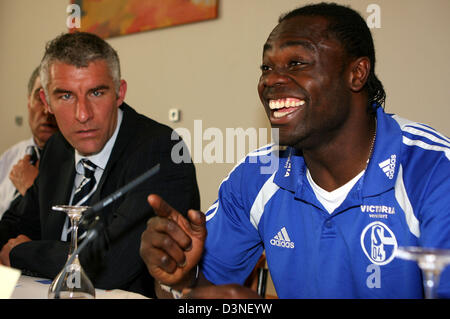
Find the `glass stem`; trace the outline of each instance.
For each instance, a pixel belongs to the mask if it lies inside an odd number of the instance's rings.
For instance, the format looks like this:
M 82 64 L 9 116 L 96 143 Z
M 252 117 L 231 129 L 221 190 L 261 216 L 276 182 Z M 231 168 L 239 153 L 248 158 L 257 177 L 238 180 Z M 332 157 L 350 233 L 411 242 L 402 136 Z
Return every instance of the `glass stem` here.
M 77 246 L 78 228 L 78 219 L 74 218 L 70 218 L 70 221 L 72 230 L 71 243 L 69 251 L 69 257 L 77 250 Z
M 423 277 L 423 282 L 425 294 L 425 298 L 428 299 L 434 299 L 438 296 L 436 291 L 439 283 L 439 274 L 434 271 L 427 270 L 429 271 L 423 271 L 424 279 Z

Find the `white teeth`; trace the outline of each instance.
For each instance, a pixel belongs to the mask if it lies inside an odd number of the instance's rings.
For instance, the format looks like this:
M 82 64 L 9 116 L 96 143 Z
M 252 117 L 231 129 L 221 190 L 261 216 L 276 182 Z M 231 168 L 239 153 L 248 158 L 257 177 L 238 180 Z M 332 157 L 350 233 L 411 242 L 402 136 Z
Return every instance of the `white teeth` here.
M 275 118 L 280 118 L 289 114 L 295 111 L 296 110 L 292 110 L 284 112 L 276 111 L 274 112 L 273 115 Z
M 271 100 L 270 99 L 269 104 L 270 109 L 274 109 L 275 107 L 275 101 Z
M 296 107 L 302 106 L 305 104 L 305 100 L 301 100 L 292 98 L 284 98 L 286 99 L 271 100 L 269 101 L 269 105 L 270 109 L 274 110 L 283 108 Z

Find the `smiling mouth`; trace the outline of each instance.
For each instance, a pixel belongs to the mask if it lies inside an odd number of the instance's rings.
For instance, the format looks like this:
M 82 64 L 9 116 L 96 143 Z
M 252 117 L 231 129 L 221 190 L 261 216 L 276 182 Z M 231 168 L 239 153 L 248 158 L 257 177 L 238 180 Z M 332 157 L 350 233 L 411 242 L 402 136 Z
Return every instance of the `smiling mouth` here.
M 281 99 L 273 99 L 269 100 L 269 107 L 272 112 L 274 118 L 281 118 L 290 114 L 296 111 L 297 110 L 306 103 L 305 100 L 296 98 L 283 98 Z

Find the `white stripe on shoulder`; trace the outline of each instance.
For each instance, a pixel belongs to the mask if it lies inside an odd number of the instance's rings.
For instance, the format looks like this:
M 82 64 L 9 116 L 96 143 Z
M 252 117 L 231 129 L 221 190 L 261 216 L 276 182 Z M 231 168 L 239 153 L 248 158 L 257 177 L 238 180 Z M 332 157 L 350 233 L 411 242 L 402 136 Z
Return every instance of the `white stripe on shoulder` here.
M 427 126 L 423 124 L 419 123 L 415 123 L 414 126 L 421 129 L 426 131 L 427 130 L 432 132 L 447 143 L 450 143 L 450 139 L 434 129 Z
M 274 151 L 279 150 L 285 148 L 285 147 L 273 144 L 268 144 L 259 148 L 259 149 L 253 151 L 243 158 L 232 168 L 228 174 L 222 181 L 219 186 L 219 190 L 223 183 L 228 180 L 230 176 L 238 166 L 242 164 L 249 156 L 253 157 L 255 156 L 259 156 L 266 155 Z M 218 200 L 207 210 L 206 215 L 206 221 L 208 221 L 213 218 L 216 214 L 218 210 L 219 205 L 219 201 Z M 272 175 L 272 179 L 273 181 L 273 177 Z
M 224 183 L 239 165 L 240 165 L 249 157 L 259 156 L 266 155 L 274 151 L 278 150 L 282 148 L 278 145 L 272 144 L 268 144 L 256 150 L 255 150 L 248 154 L 244 157 L 233 167 L 225 178 L 224 178 L 219 186 L 219 189 L 223 181 Z
M 430 133 L 418 129 L 413 126 L 407 126 L 402 130 L 409 133 L 410 133 L 414 135 L 425 137 L 433 142 L 445 145 L 445 146 L 450 147 L 450 142 L 449 142 L 445 139 L 439 138 L 436 136 Z
M 395 185 L 395 197 L 398 203 L 404 212 L 407 225 L 408 225 L 410 232 L 418 238 L 420 237 L 420 231 L 419 222 L 414 214 L 414 211 L 407 194 L 403 180 L 403 170 L 402 165 L 400 165 L 398 174 L 397 179 Z
M 450 147 L 450 139 L 445 136 L 434 129 L 423 124 L 405 119 L 396 115 L 391 116 L 399 125 L 403 132 L 404 131 L 410 133 L 414 135 L 425 137 L 434 142 L 442 144 Z M 428 132 L 434 133 L 432 134 Z
M 258 230 L 258 225 L 262 216 L 266 204 L 278 190 L 280 187 L 273 182 L 276 172 L 271 175 L 271 176 L 265 183 L 259 192 L 251 208 L 250 213 L 250 220 L 253 226 Z
M 446 137 L 437 131 L 422 124 L 405 119 L 400 117 L 396 115 L 391 116 L 399 125 L 402 131 L 407 132 L 414 135 L 418 137 L 424 137 L 432 142 L 440 144 L 440 145 L 431 144 L 424 141 L 403 136 L 403 143 L 410 146 L 416 146 L 427 150 L 436 151 L 441 151 L 445 153 L 446 157 L 450 160 L 450 140 Z M 433 132 L 434 134 L 429 133 Z
M 444 153 L 449 161 L 450 159 L 450 148 L 435 145 L 431 145 L 424 142 L 420 140 L 412 140 L 408 138 L 405 136 L 403 136 L 403 143 L 410 146 L 415 146 L 419 147 L 423 149 L 434 151 L 440 151 L 444 152 Z
M 218 209 L 219 205 L 219 201 L 217 199 L 216 202 L 209 208 L 205 214 L 206 216 L 206 221 L 208 221 L 214 217 Z

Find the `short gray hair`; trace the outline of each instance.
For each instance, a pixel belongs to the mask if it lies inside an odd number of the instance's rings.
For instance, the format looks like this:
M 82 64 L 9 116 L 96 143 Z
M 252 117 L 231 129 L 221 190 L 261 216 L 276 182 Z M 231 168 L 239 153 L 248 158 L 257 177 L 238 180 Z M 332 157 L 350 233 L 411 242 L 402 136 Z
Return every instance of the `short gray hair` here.
M 40 78 L 48 103 L 49 99 L 48 85 L 49 83 L 49 69 L 52 63 L 57 61 L 78 67 L 87 67 L 89 63 L 98 60 L 105 60 L 107 64 L 115 86 L 116 95 L 119 91 L 121 75 L 119 58 L 117 53 L 106 41 L 91 33 L 83 32 L 75 32 L 73 33 L 65 33 L 60 35 L 53 40 L 47 43 L 45 53 L 40 65 Z
M 40 69 L 40 68 L 38 65 L 33 71 L 29 79 L 27 88 L 28 96 L 28 97 L 31 96 L 34 85 L 36 80 L 39 75 Z

